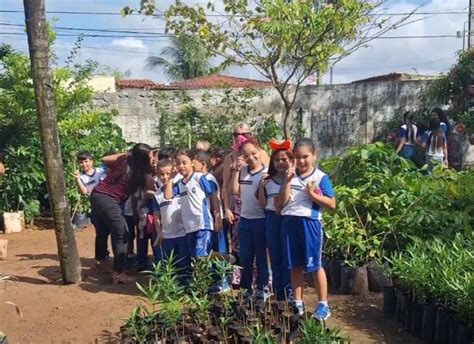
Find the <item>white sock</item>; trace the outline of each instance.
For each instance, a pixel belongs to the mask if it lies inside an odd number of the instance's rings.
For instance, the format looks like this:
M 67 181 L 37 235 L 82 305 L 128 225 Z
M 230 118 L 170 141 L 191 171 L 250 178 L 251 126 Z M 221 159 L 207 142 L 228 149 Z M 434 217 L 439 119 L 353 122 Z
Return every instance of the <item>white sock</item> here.
M 328 306 L 328 301 L 318 301 L 320 302 L 318 303 L 323 305 Z
M 303 304 L 303 300 L 295 300 L 295 304 L 298 308 L 298 306 L 303 306 L 304 302 Z

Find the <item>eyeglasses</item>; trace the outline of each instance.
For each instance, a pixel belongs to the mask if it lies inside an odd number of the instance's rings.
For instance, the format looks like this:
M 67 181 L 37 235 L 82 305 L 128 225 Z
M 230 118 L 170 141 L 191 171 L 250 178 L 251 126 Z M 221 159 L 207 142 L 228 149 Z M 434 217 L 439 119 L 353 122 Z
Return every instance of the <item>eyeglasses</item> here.
M 253 135 L 249 132 L 245 132 L 241 133 L 235 132 L 232 134 L 234 138 L 235 138 L 241 135 L 247 138 L 251 137 Z

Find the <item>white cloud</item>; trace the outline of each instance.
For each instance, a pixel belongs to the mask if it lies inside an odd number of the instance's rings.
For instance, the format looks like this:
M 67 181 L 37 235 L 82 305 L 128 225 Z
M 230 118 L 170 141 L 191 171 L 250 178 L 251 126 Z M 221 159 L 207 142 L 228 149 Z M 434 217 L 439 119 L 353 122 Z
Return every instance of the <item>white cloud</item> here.
M 125 48 L 136 49 L 144 51 L 148 50 L 148 48 L 144 43 L 142 40 L 134 38 L 125 38 L 123 39 L 114 39 L 111 44 L 113 46 L 123 47 Z

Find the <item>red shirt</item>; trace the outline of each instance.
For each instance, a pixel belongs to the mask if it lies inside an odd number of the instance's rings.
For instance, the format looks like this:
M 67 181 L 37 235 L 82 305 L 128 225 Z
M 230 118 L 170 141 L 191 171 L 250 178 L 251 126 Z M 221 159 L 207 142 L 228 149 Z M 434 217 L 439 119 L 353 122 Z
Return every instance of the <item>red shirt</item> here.
M 118 158 L 116 162 L 108 168 L 106 178 L 99 183 L 94 189 L 94 193 L 95 192 L 108 195 L 112 197 L 122 204 L 124 203 L 128 197 L 128 189 L 130 178 L 127 172 L 128 164 L 128 153 Z

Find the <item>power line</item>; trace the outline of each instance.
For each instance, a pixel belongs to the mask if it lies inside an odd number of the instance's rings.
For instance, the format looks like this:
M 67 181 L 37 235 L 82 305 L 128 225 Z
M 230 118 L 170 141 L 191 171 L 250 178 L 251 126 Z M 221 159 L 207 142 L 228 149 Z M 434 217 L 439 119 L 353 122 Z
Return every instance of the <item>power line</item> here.
M 396 16 L 419 15 L 431 15 L 435 14 L 444 15 L 464 15 L 469 13 L 467 11 L 451 10 L 443 10 L 439 11 L 417 12 L 404 12 L 382 13 L 372 13 L 368 15 L 373 16 Z M 100 12 L 78 11 L 46 11 L 47 14 L 79 15 L 90 15 L 113 16 L 122 16 L 122 14 L 118 12 Z M 21 10 L 0 10 L 0 13 L 25 13 Z M 208 17 L 230 17 L 230 15 L 224 14 L 207 14 Z M 152 17 L 164 17 L 164 15 L 161 11 L 161 13 L 153 14 Z M 133 13 L 129 15 L 137 15 L 141 16 L 143 14 L 137 13 Z

